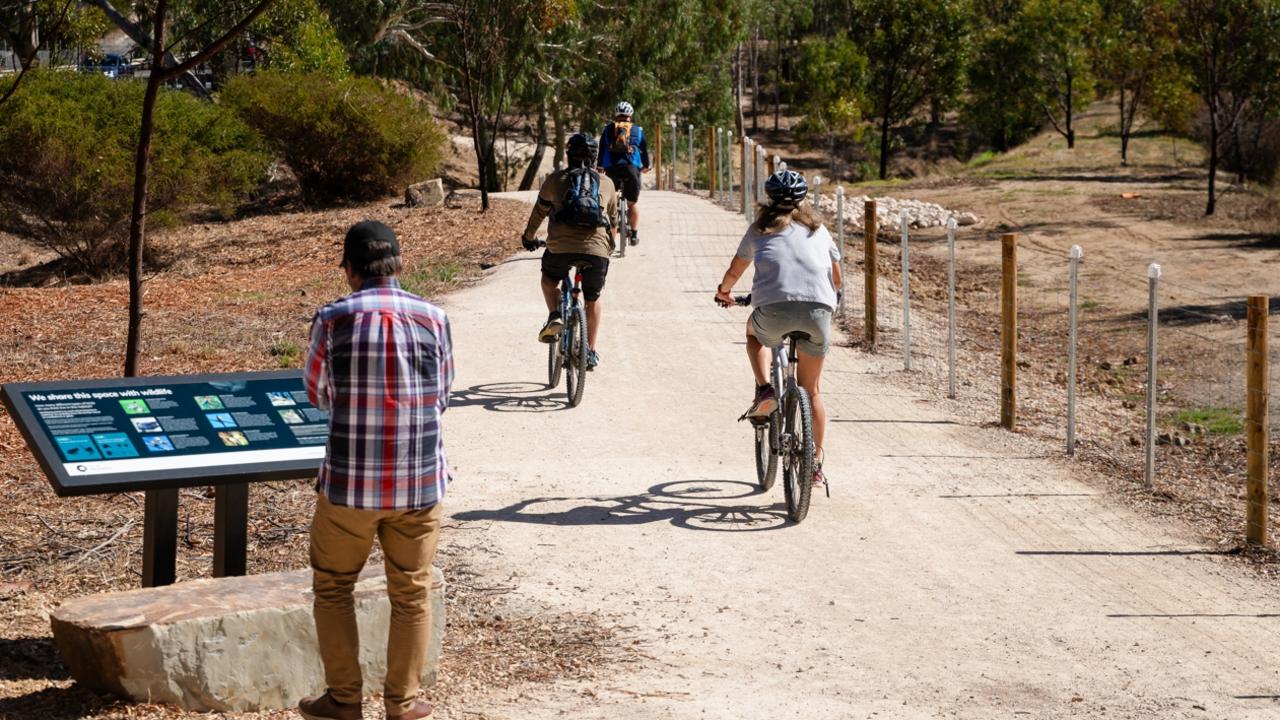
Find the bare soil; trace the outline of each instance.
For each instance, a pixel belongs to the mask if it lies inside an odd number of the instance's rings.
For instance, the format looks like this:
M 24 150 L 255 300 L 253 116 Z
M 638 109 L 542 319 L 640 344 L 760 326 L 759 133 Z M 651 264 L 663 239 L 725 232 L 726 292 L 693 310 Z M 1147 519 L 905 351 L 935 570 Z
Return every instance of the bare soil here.
M 398 230 L 406 263 L 401 282 L 433 301 L 474 282 L 511 252 L 528 214 L 524 204 L 499 199 L 487 214 L 474 205 L 412 211 L 387 201 L 332 211 L 259 216 L 235 222 L 199 224 L 153 237 L 171 263 L 148 279 L 142 368 L 146 374 L 175 374 L 298 366 L 305 351 L 307 326 L 316 307 L 345 292 L 337 267 L 345 228 L 363 218 L 378 218 Z M 50 637 L 48 613 L 65 599 L 91 593 L 137 587 L 141 577 L 142 493 L 59 499 L 48 486 L 8 415 L 0 413 L 0 591 L 0 719 L 210 717 L 157 706 L 127 704 L 77 687 L 62 664 Z M 529 602 L 510 608 L 506 600 L 516 581 L 491 576 L 484 564 L 494 552 L 448 530 L 438 561 L 446 575 L 449 613 L 441 678 L 432 695 L 477 697 L 553 676 L 588 679 L 625 654 L 615 641 L 613 629 L 591 617 Z M 3 382 L 113 376 L 121 368 L 128 292 L 124 280 L 72 285 L 46 275 L 40 287 L 0 287 L 0 378 Z M 307 528 L 314 498 L 310 481 L 254 484 L 250 498 L 249 572 L 257 573 L 307 567 Z M 212 489 L 192 488 L 181 492 L 178 579 L 207 576 L 212 563 Z M 0 238 L 11 277 L 49 259 L 14 237 Z M 287 712 L 232 715 L 243 718 L 294 717 Z M 367 709 L 372 717 L 381 703 L 371 699 Z

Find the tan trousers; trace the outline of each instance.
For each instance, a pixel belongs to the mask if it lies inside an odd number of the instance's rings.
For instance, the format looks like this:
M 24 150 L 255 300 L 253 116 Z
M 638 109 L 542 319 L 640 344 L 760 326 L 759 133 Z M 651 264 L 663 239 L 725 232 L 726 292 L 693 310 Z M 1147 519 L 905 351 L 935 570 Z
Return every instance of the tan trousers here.
M 402 715 L 414 705 L 426 657 L 430 622 L 431 566 L 436 552 L 442 505 L 412 511 L 380 511 L 355 509 L 332 504 L 323 494 L 319 494 L 311 529 L 310 559 L 313 570 L 314 616 L 327 687 L 337 702 L 362 703 L 363 687 L 353 589 L 371 550 L 376 535 L 384 552 L 387 586 L 392 608 L 388 641 L 384 701 L 388 715 Z

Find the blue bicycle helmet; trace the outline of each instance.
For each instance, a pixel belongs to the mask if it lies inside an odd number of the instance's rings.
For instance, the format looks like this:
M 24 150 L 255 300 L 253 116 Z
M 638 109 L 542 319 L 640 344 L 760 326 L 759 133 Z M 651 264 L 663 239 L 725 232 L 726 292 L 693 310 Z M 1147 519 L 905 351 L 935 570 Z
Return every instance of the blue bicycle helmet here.
M 765 184 L 765 191 L 770 200 L 770 205 L 781 206 L 796 206 L 807 196 L 808 186 L 804 177 L 795 171 L 785 170 L 775 173 L 769 177 Z

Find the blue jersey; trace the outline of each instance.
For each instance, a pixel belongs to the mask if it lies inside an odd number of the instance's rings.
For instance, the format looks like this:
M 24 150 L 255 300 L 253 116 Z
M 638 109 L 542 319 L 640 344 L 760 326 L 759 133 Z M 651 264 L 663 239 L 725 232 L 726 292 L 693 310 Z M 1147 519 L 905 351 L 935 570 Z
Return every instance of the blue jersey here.
M 632 149 L 630 157 L 615 157 L 611 150 L 614 124 L 610 122 L 602 130 L 599 143 L 600 150 L 597 166 L 607 168 L 625 162 L 642 169 L 649 169 L 649 159 L 647 147 L 647 141 L 643 129 L 637 125 L 632 125 L 630 139 L 630 144 Z

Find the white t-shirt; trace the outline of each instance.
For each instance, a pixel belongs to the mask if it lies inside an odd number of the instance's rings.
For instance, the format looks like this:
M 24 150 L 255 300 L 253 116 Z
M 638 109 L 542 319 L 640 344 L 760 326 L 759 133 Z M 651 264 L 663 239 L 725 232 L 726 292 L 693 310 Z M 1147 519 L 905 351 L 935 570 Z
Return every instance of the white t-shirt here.
M 830 232 L 823 225 L 813 231 L 799 223 L 793 222 L 786 228 L 776 233 L 760 233 L 753 227 L 745 233 L 735 256 L 754 262 L 755 273 L 752 288 L 752 305 L 757 307 L 782 302 L 815 302 L 834 308 L 837 300 L 831 264 L 839 261 L 840 256 Z

